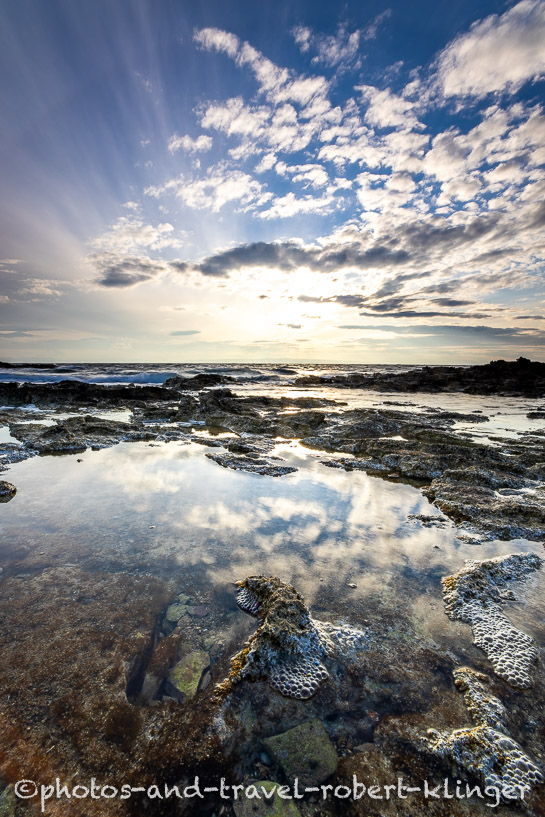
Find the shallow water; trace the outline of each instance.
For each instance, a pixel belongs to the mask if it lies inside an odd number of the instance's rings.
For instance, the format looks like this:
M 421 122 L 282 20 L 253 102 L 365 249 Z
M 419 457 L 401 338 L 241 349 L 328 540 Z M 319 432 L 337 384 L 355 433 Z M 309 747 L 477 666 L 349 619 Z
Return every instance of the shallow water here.
M 123 443 L 109 449 L 72 456 L 34 458 L 11 466 L 10 474 L 18 489 L 16 497 L 2 508 L 0 560 L 6 575 L 74 562 L 90 570 L 125 570 L 175 578 L 215 599 L 220 611 L 232 582 L 254 574 L 273 574 L 296 586 L 314 611 L 326 611 L 356 624 L 390 598 L 432 639 L 451 643 L 454 632 L 466 631 L 462 652 L 472 643 L 469 628 L 449 622 L 443 613 L 440 578 L 458 571 L 468 558 L 481 559 L 518 551 L 542 551 L 541 545 L 524 540 L 470 544 L 457 538 L 459 530 L 433 507 L 417 488 L 357 472 L 332 469 L 320 463 L 320 452 L 310 452 L 296 443 L 278 444 L 275 453 L 300 470 L 278 479 L 224 469 L 205 457 L 205 447 L 177 442 L 167 444 Z M 543 572 L 530 580 L 523 591 L 529 604 L 519 615 L 530 624 L 539 643 L 545 646 L 545 576 Z M 423 514 L 443 520 L 440 527 L 426 527 L 408 515 Z

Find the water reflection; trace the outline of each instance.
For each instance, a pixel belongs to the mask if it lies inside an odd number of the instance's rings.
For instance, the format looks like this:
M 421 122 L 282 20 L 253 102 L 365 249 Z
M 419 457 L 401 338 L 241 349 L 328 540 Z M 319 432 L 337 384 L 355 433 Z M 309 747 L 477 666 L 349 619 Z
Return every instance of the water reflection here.
M 92 569 L 148 570 L 158 575 L 187 575 L 195 586 L 218 588 L 252 573 L 275 574 L 299 588 L 311 606 L 357 620 L 377 606 L 388 604 L 401 608 L 430 637 L 449 640 L 460 628 L 447 621 L 442 609 L 440 577 L 460 569 L 467 558 L 484 558 L 521 550 L 541 550 L 540 544 L 525 542 L 486 542 L 477 548 L 457 538 L 457 529 L 445 519 L 442 527 L 425 528 L 418 520 L 407 519 L 410 514 L 439 515 L 415 487 L 390 482 L 366 474 L 326 468 L 319 460 L 319 455 L 292 443 L 279 445 L 276 452 L 300 470 L 278 479 L 227 470 L 206 458 L 201 445 L 173 443 L 165 444 L 122 444 L 109 449 L 77 456 L 36 458 L 13 466 L 11 476 L 18 488 L 17 496 L 2 510 L 0 565 L 17 573 L 21 557 L 36 569 L 73 561 Z M 537 610 L 542 603 L 536 593 L 530 602 Z M 533 584 L 544 585 L 540 575 Z

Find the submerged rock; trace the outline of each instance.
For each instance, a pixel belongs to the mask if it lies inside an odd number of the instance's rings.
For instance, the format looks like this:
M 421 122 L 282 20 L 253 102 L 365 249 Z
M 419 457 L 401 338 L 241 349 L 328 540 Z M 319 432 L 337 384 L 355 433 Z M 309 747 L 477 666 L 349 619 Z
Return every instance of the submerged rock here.
M 168 694 L 180 700 L 184 700 L 192 697 L 197 693 L 201 679 L 205 671 L 210 665 L 210 659 L 207 653 L 201 650 L 195 650 L 181 659 L 170 671 L 166 684 L 166 690 Z
M 321 721 L 316 718 L 299 725 L 281 734 L 265 739 L 263 743 L 273 758 L 280 767 L 291 785 L 298 778 L 300 786 L 315 786 L 321 783 L 335 772 L 339 761 L 338 755 Z
M 467 707 L 475 724 L 473 728 L 458 729 L 450 733 L 428 730 L 427 746 L 430 750 L 441 757 L 455 762 L 460 768 L 476 776 L 488 787 L 494 787 L 506 800 L 523 799 L 537 783 L 543 783 L 543 775 L 537 766 L 524 751 L 520 745 L 510 737 L 505 722 L 506 711 L 500 700 L 489 693 L 484 684 L 487 680 L 486 676 L 465 666 L 454 671 L 455 684 L 462 690 Z
M 15 817 L 16 813 L 17 799 L 13 785 L 8 785 L 0 794 L 0 817 Z
M 300 811 L 292 800 L 281 797 L 278 793 L 279 783 L 272 781 L 252 781 L 247 784 L 244 792 L 233 803 L 233 807 L 236 817 L 255 817 L 261 813 L 267 817 L 300 817 Z
M 503 614 L 502 607 L 506 600 L 505 590 L 512 581 L 525 581 L 532 572 L 541 568 L 543 561 L 536 553 L 522 553 L 481 561 L 468 560 L 465 567 L 457 574 L 443 578 L 444 601 L 446 614 L 453 620 L 458 619 L 470 624 L 474 635 L 474 643 L 484 651 L 491 662 L 496 673 L 514 687 L 529 688 L 532 684 L 530 670 L 537 657 L 535 642 L 526 634 L 514 627 Z M 507 599 L 514 600 L 513 594 L 510 590 Z
M 267 679 L 271 687 L 287 697 L 308 699 L 316 693 L 320 685 L 328 679 L 329 674 L 321 660 L 343 655 L 347 657 L 356 649 L 364 647 L 366 640 L 366 633 L 349 626 L 335 626 L 327 622 L 320 622 L 311 618 L 309 611 L 300 595 L 294 588 L 275 577 L 252 576 L 239 583 L 236 598 L 237 605 L 245 612 L 259 619 L 260 624 L 243 649 L 231 660 L 231 672 L 229 678 L 217 687 L 219 692 L 229 692 L 233 684 L 245 679 Z

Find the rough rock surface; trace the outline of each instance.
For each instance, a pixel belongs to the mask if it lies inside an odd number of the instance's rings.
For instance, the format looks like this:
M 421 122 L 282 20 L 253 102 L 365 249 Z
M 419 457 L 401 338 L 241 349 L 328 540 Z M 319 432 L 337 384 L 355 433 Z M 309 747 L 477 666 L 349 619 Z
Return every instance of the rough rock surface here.
M 537 658 L 536 645 L 529 636 L 514 627 L 503 614 L 502 607 L 506 600 L 514 600 L 512 591 L 505 592 L 511 582 L 526 580 L 532 572 L 541 568 L 543 561 L 536 553 L 522 553 L 481 561 L 468 560 L 465 567 L 457 574 L 443 578 L 444 599 L 446 614 L 453 620 L 458 619 L 470 624 L 473 630 L 475 644 L 485 652 L 492 663 L 496 673 L 514 687 L 529 688 L 532 684 L 530 671 Z
M 267 679 L 271 687 L 286 696 L 305 700 L 313 696 L 321 685 L 330 675 L 321 661 L 327 657 L 333 658 L 337 655 L 350 656 L 355 650 L 365 648 L 366 633 L 348 626 L 338 626 L 313 620 L 299 593 L 291 586 L 274 577 L 252 576 L 239 583 L 237 594 L 237 604 L 242 610 L 259 619 L 260 624 L 243 649 L 232 659 L 230 677 L 217 687 L 220 693 L 230 692 L 233 684 L 245 679 Z
M 463 691 L 465 700 L 475 725 L 472 729 L 458 729 L 451 733 L 428 730 L 428 745 L 431 751 L 443 758 L 454 761 L 460 768 L 476 776 L 488 787 L 494 787 L 507 798 L 523 800 L 536 784 L 543 782 L 543 774 L 518 743 L 511 738 L 505 725 L 505 709 L 499 700 L 488 692 L 484 684 L 487 676 L 463 666 L 454 672 L 455 683 Z
M 407 372 L 367 375 L 360 373 L 324 377 L 318 376 L 307 376 L 296 379 L 295 386 L 309 386 L 324 385 L 342 388 L 364 388 L 389 391 L 416 392 L 440 392 L 445 391 L 484 395 L 499 394 L 533 397 L 541 397 L 545 395 L 545 363 L 534 362 L 522 357 L 513 362 L 501 360 L 493 361 L 488 364 L 466 367 L 437 366 L 411 370 Z

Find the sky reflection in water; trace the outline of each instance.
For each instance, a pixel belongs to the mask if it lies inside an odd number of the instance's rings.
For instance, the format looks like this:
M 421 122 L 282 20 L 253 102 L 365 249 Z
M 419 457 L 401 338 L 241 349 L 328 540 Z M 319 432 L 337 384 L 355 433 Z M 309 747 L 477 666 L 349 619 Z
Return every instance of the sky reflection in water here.
M 35 458 L 11 467 L 11 478 L 18 488 L 17 497 L 2 508 L 0 563 L 17 571 L 17 560 L 24 553 L 26 566 L 33 563 L 37 568 L 74 562 L 95 570 L 145 570 L 220 591 L 234 581 L 252 574 L 274 574 L 296 586 L 315 610 L 326 610 L 356 622 L 378 605 L 390 604 L 412 619 L 418 631 L 441 641 L 466 632 L 465 642 L 472 643 L 467 627 L 449 622 L 442 610 L 440 577 L 459 570 L 467 558 L 480 559 L 521 550 L 543 551 L 541 544 L 528 542 L 488 542 L 476 547 L 456 539 L 457 529 L 446 520 L 444 528 L 425 528 L 408 514 L 439 514 L 417 488 L 358 473 L 328 468 L 319 462 L 320 452 L 311 452 L 294 443 L 280 445 L 276 452 L 301 470 L 279 479 L 226 470 L 205 457 L 207 449 L 199 445 L 174 443 L 154 445 L 139 442 L 75 456 Z M 543 575 L 536 575 L 519 595 L 526 604 L 508 606 L 510 618 L 543 642 Z

